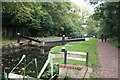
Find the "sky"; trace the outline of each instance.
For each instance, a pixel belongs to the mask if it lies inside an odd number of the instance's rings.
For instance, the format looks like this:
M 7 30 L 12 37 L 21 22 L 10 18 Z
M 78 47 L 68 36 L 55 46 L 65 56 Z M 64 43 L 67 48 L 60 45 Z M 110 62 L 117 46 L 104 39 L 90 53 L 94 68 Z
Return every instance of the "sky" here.
M 71 2 L 73 2 L 79 6 L 83 8 L 88 8 L 86 9 L 90 11 L 88 11 L 90 15 L 89 16 L 93 14 L 94 12 L 94 10 L 95 6 L 98 6 L 96 5 L 94 6 L 93 6 L 89 4 L 87 3 L 89 2 L 84 2 L 84 0 L 71 0 Z M 88 25 L 83 25 L 81 26 L 86 27 Z
M 83 1 L 85 0 L 71 0 L 71 2 L 73 2 L 80 6 L 84 6 L 89 8 L 90 12 L 93 13 L 94 11 L 94 7 L 92 5 L 88 4 L 86 4 L 88 3 Z
M 70 0 L 70 1 L 75 3 L 80 6 L 83 6 L 84 8 L 84 6 L 89 8 L 91 14 L 95 13 L 94 12 L 94 8 L 98 6 L 98 5 L 102 3 L 103 2 L 98 1 L 98 4 L 94 5 L 95 6 L 88 4 L 87 0 L 86 1 L 85 3 L 85 0 Z

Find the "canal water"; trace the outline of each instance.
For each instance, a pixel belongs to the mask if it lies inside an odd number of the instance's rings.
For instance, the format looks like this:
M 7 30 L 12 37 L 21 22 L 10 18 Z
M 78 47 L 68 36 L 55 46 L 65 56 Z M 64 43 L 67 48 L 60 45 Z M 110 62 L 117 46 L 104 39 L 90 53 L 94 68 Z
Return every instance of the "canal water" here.
M 31 46 L 21 47 L 12 47 L 4 48 L 3 46 L 2 53 L 3 53 L 2 56 L 2 60 L 3 64 L 2 62 L 3 68 L 2 66 L 3 70 L 4 70 L 8 73 L 10 73 L 11 70 L 15 67 L 22 57 L 24 55 L 26 55 L 26 62 L 24 59 L 18 67 L 16 67 L 16 69 L 12 72 L 16 74 L 21 74 L 22 70 L 23 72 L 24 66 L 25 65 L 26 65 L 31 61 L 36 58 L 37 59 L 38 71 L 39 73 L 45 63 L 48 57 L 49 52 L 52 47 L 57 46 L 52 44 L 51 46 L 47 47 L 35 47 Z M 35 64 L 35 62 L 33 62 L 33 63 L 29 65 L 30 66 L 26 68 L 26 73 L 24 74 L 31 76 L 29 77 L 33 77 L 36 78 L 37 76 L 37 70 Z M 62 43 L 57 43 L 57 45 L 59 45 Z

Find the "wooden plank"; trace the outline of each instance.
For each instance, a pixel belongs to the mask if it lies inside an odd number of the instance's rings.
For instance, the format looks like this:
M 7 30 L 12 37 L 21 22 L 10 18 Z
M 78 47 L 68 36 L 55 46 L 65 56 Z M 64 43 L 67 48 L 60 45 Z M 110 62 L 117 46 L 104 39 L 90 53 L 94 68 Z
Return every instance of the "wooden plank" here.
M 25 80 L 22 78 L 29 78 L 29 80 L 37 80 L 37 78 L 29 77 L 16 74 L 12 73 L 9 73 L 8 76 L 9 79 L 20 80 Z M 39 78 L 38 80 L 40 80 Z
M 88 53 L 84 52 L 77 52 L 71 51 L 67 51 L 67 53 L 73 54 L 77 54 L 86 55 Z
M 43 73 L 50 61 L 50 57 L 49 56 L 46 62 L 40 72 L 38 76 L 36 77 L 39 78 L 41 77 Z
M 67 57 L 67 59 L 78 60 L 82 61 L 86 61 L 87 60 L 83 58 L 79 58 Z
M 89 39 L 90 38 L 85 38 L 85 41 L 88 41 Z

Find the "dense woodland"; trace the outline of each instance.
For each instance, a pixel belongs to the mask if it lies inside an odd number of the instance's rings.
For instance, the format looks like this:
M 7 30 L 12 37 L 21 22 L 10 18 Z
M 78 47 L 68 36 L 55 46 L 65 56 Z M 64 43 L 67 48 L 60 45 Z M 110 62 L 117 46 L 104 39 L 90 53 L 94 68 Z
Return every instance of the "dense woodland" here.
M 59 36 L 63 34 L 67 34 L 66 35 L 73 33 L 77 31 L 81 32 L 82 28 L 80 24 L 82 24 L 82 20 L 80 18 L 84 17 L 84 15 L 79 15 L 80 9 L 74 4 L 72 4 L 67 2 L 61 3 L 63 2 L 6 2 L 8 3 L 3 3 L 3 35 L 14 36 L 15 36 L 17 32 L 20 32 L 22 34 L 32 36 Z
M 118 37 L 119 36 L 120 28 L 119 30 L 120 24 L 120 2 L 106 2 L 99 5 L 99 6 L 95 8 L 95 12 L 92 16 L 93 19 L 97 21 L 98 21 L 99 25 L 98 25 L 100 28 L 99 33 L 101 33 L 105 34 L 109 37 Z
M 3 9 L 2 13 L 3 35 L 6 36 L 16 36 L 16 33 L 19 32 L 22 34 L 30 36 L 37 36 L 41 37 L 52 36 L 60 36 L 64 34 L 68 36 L 75 35 L 85 34 L 92 35 L 99 35 L 103 33 L 110 37 L 118 37 L 118 36 L 120 29 L 118 29 L 120 25 L 119 23 L 120 21 L 120 2 L 116 2 L 108 3 L 106 2 L 100 5 L 95 8 L 95 12 L 92 16 L 89 12 L 89 10 L 88 8 L 84 6 L 82 7 L 78 6 L 73 3 L 69 2 L 3 2 L 2 5 L 2 9 Z M 87 24 L 87 27 L 83 27 L 83 24 Z

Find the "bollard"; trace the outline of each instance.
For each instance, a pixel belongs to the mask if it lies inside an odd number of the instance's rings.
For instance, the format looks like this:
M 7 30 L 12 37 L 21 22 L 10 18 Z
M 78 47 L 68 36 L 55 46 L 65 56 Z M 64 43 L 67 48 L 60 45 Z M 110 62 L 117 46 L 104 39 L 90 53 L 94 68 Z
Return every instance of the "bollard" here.
M 63 35 L 62 38 L 62 45 L 66 44 L 64 43 L 65 41 L 65 35 Z
M 86 67 L 88 67 L 88 53 L 87 51 L 86 58 Z
M 20 36 L 19 38 L 20 33 L 17 33 L 17 43 L 20 43 Z
M 65 47 L 62 47 L 62 52 L 64 52 L 64 64 L 66 64 L 67 60 L 67 50 L 65 50 Z
M 65 52 L 65 47 L 62 47 L 62 52 Z

